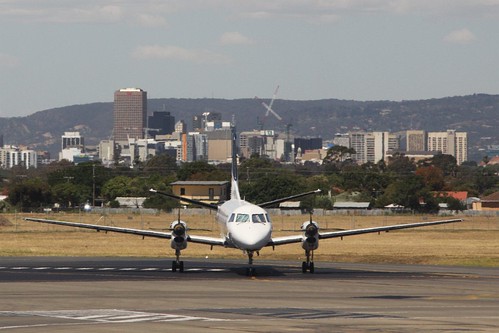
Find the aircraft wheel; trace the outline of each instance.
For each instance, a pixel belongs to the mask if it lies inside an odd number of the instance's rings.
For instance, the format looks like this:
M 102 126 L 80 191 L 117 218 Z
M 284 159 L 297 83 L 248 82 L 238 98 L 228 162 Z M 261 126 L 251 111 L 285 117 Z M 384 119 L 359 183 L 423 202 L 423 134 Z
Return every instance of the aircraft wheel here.
M 246 275 L 250 277 L 255 275 L 255 269 L 252 267 L 248 267 L 246 270 Z
M 314 273 L 314 262 L 310 262 L 309 267 L 309 271 L 310 273 Z
M 184 272 L 184 263 L 185 262 L 181 261 L 179 263 L 179 272 Z
M 308 268 L 307 265 L 307 264 L 304 260 L 302 263 L 302 273 L 306 273 Z
M 176 272 L 177 270 L 177 263 L 176 261 L 172 261 L 172 272 Z

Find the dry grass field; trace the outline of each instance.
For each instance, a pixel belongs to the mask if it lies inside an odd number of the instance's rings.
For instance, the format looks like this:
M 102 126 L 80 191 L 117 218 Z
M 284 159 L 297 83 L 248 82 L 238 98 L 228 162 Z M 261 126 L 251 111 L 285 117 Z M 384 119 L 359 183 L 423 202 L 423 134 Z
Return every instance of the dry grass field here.
M 315 261 L 379 263 L 402 263 L 411 264 L 477 266 L 499 266 L 499 219 L 495 217 L 464 217 L 465 221 L 460 223 L 377 234 L 368 234 L 321 241 L 319 249 L 315 253 Z M 165 230 L 176 217 L 170 214 L 150 215 L 133 214 L 111 215 L 102 215 L 86 213 L 76 214 L 57 213 L 48 215 L 42 214 L 0 214 L 0 256 L 124 256 L 147 257 L 172 257 L 173 253 L 168 240 L 149 238 L 143 239 L 139 236 L 100 232 L 29 222 L 22 220 L 26 216 L 142 229 Z M 378 216 L 374 217 L 346 215 L 339 216 L 314 216 L 322 229 L 347 229 L 442 219 L 434 216 Z M 247 259 L 239 250 L 218 248 L 211 250 L 209 246 L 190 244 L 183 253 L 184 257 L 240 258 L 243 263 Z M 261 259 L 278 259 L 303 260 L 304 254 L 299 243 L 274 248 L 265 248 L 259 253 Z M 191 233 L 215 236 L 219 236 L 218 226 L 215 221 L 215 215 L 208 213 L 204 215 L 182 216 L 190 228 L 209 229 L 213 231 L 191 231 Z M 273 216 L 274 235 L 283 235 L 293 233 L 288 230 L 297 230 L 304 221 L 308 220 L 308 215 L 300 216 Z

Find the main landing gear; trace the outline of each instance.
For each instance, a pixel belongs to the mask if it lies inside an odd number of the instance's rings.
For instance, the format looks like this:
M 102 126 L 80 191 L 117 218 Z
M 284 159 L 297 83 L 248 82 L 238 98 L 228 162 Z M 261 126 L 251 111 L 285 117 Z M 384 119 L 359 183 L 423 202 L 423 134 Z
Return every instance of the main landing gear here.
M 182 261 L 180 261 L 180 250 L 176 250 L 175 252 L 176 256 L 176 260 L 174 261 L 172 261 L 172 272 L 176 272 L 178 270 L 179 272 L 183 272 L 184 270 L 184 262 Z
M 305 253 L 306 257 L 306 261 L 302 262 L 302 272 L 305 273 L 307 272 L 314 273 L 314 272 L 313 251 L 310 251 L 306 250 Z

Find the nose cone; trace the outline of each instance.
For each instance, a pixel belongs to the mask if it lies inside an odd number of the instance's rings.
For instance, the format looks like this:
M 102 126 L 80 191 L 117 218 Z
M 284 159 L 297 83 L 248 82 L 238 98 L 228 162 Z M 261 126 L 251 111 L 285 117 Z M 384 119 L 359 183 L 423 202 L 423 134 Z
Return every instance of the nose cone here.
M 230 225 L 229 232 L 230 238 L 235 247 L 244 250 L 259 250 L 265 246 L 271 239 L 271 227 L 270 223 L 249 223 L 245 223 Z

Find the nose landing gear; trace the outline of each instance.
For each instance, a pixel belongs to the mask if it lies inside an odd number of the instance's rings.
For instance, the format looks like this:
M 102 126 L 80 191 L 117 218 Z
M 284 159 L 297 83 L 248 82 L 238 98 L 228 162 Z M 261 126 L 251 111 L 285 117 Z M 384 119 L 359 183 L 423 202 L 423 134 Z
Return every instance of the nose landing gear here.
M 306 250 L 305 253 L 306 257 L 306 261 L 302 262 L 302 272 L 305 273 L 307 272 L 314 273 L 315 269 L 314 267 L 313 256 L 313 251 L 310 251 Z

